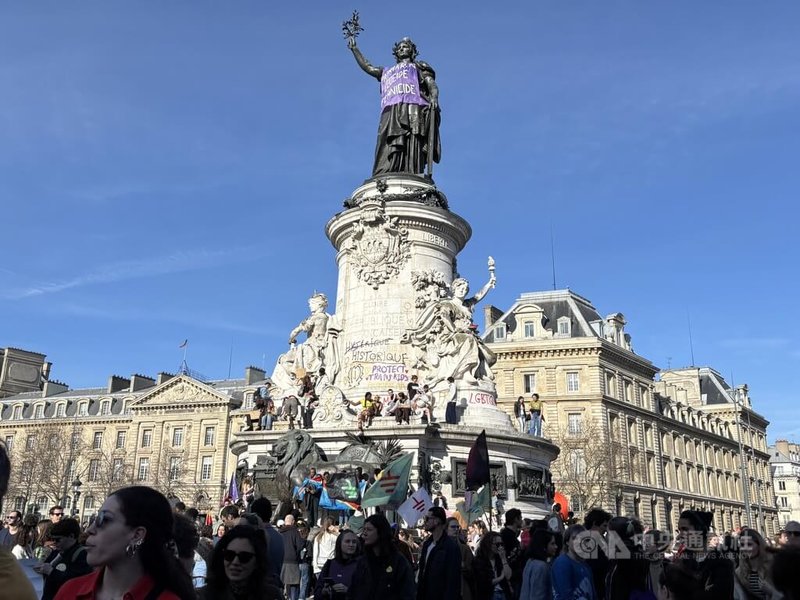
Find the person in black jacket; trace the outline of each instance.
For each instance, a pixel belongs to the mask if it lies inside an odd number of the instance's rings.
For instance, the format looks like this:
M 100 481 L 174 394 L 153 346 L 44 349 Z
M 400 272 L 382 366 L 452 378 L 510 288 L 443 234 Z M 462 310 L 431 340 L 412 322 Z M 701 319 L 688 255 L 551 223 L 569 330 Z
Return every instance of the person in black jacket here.
M 390 524 L 382 514 L 377 514 L 367 518 L 361 532 L 364 549 L 364 554 L 358 561 L 351 585 L 347 594 L 348 600 L 413 600 L 416 594 L 413 571 L 407 560 L 398 552 L 393 542 L 393 536 Z
M 473 564 L 476 592 L 476 600 L 492 600 L 497 597 L 495 590 L 506 600 L 513 600 L 513 592 L 510 582 L 513 573 L 506 557 L 503 543 L 499 533 L 491 531 L 483 536 L 478 546 Z
M 90 573 L 93 569 L 87 564 L 85 547 L 77 542 L 81 532 L 80 524 L 74 519 L 66 518 L 52 525 L 49 536 L 57 548 L 50 553 L 42 564 L 35 567 L 36 571 L 43 575 L 44 581 L 42 600 L 50 600 L 54 598 L 59 589 L 67 580 Z
M 696 600 L 728 600 L 734 596 L 734 563 L 714 550 L 707 549 L 708 535 L 713 516 L 711 512 L 688 510 L 681 512 L 678 525 L 681 547 L 677 553 L 679 558 L 686 561 L 686 565 L 699 575 L 702 592 L 696 595 Z
M 447 520 L 445 511 L 440 505 L 430 508 L 425 518 L 423 528 L 430 534 L 423 543 L 420 554 L 419 565 L 417 595 L 417 600 L 461 600 L 461 551 L 457 541 L 446 534 L 445 527 Z

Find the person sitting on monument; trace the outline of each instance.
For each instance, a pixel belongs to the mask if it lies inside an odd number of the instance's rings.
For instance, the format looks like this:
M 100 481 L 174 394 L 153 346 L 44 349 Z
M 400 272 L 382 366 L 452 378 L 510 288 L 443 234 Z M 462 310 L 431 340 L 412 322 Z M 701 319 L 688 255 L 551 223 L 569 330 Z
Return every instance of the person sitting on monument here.
M 416 412 L 421 414 L 422 417 L 426 417 L 429 424 L 435 422 L 433 418 L 431 409 L 432 403 L 431 394 L 428 385 L 424 385 L 421 392 L 417 393 L 413 406 Z
M 386 400 L 382 403 L 381 416 L 394 416 L 396 409 L 398 405 L 398 395 L 394 393 L 393 389 L 388 389 L 387 394 Z
M 401 424 L 404 423 L 409 424 L 411 410 L 411 404 L 406 394 L 400 391 L 397 396 L 397 406 L 395 407 L 394 414 L 397 424 Z
M 366 392 L 364 398 L 361 402 L 361 411 L 358 417 L 358 426 L 359 430 L 363 430 L 365 422 L 367 427 L 371 426 L 375 413 L 376 404 L 374 400 L 371 392 Z

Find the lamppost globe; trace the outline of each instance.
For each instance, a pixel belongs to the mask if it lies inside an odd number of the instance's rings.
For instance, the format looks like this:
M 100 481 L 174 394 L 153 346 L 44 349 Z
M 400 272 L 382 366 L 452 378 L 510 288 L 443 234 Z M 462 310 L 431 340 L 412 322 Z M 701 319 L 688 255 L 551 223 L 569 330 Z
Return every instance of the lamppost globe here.
M 82 482 L 77 476 L 72 483 L 73 493 L 73 498 L 74 500 L 72 510 L 72 515 L 75 516 L 79 514 L 79 499 L 81 494 L 81 490 Z

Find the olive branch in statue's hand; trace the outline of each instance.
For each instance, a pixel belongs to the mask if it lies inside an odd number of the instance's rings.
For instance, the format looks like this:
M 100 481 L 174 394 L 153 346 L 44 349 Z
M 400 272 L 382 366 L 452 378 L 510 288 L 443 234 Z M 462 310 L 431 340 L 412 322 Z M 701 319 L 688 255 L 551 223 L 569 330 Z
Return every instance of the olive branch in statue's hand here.
M 360 23 L 358 11 L 354 10 L 350 19 L 343 22 L 342 29 L 343 35 L 348 41 L 353 40 L 353 44 L 361 31 L 365 31 L 364 30 Z

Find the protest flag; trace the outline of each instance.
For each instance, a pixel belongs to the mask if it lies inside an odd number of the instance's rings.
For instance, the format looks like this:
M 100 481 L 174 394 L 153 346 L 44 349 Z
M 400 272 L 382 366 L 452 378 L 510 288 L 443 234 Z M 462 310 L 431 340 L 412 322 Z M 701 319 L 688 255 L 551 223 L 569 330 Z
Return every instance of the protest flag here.
M 482 486 L 490 482 L 489 456 L 485 430 L 483 430 L 474 443 L 469 452 L 466 468 L 466 482 L 465 489 L 474 491 L 477 490 Z
M 389 505 L 398 506 L 406 499 L 413 455 L 411 452 L 397 459 L 380 472 L 375 482 L 364 492 L 361 504 L 365 507 L 369 507 Z
M 429 509 L 433 506 L 433 501 L 425 488 L 419 488 L 399 507 L 397 511 L 404 520 L 408 527 L 415 527 L 420 518 L 426 514 Z

